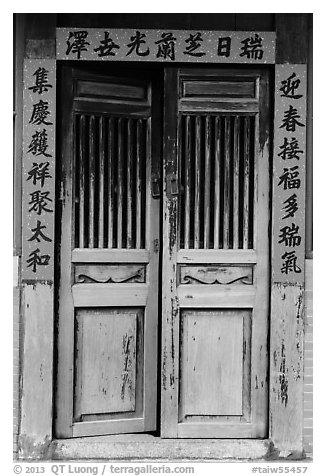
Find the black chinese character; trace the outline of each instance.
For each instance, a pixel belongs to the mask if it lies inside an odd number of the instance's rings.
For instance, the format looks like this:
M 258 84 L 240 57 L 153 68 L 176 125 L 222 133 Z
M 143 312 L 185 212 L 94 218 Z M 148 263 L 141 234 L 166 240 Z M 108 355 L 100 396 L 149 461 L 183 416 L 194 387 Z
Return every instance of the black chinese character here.
M 303 154 L 303 150 L 299 150 L 298 140 L 294 137 L 291 138 L 291 142 L 290 143 L 286 137 L 285 136 L 283 144 L 279 147 L 281 151 L 278 155 L 279 156 L 284 160 L 296 159 L 299 160 L 300 158 L 298 154 Z
M 292 217 L 293 218 L 298 209 L 297 202 L 297 195 L 295 194 L 293 194 L 282 203 L 285 205 L 283 208 L 286 212 L 287 213 L 286 215 L 282 217 L 282 219 L 286 219 L 290 217 Z
M 48 73 L 49 71 L 42 67 L 40 67 L 34 72 L 33 76 L 35 76 L 35 85 L 28 88 L 28 89 L 33 91 L 33 93 L 39 92 L 37 93 L 41 94 L 48 91 L 48 88 L 54 87 L 50 84 L 48 84 Z
M 38 247 L 37 249 L 30 253 L 29 255 L 29 259 L 26 260 L 27 263 L 29 263 L 27 267 L 32 267 L 32 270 L 35 274 L 37 267 L 38 266 L 44 266 L 48 265 L 50 260 L 50 256 L 48 255 L 41 255 L 37 254 L 40 253 L 40 249 Z
M 301 268 L 296 264 L 297 260 L 297 256 L 295 255 L 295 251 L 290 251 L 292 252 L 285 252 L 282 256 L 283 261 L 284 259 L 284 263 L 282 265 L 281 272 L 287 274 L 290 272 L 301 273 Z
M 200 52 L 196 51 L 197 49 L 201 47 L 201 43 L 203 40 L 200 32 L 195 33 L 197 34 L 190 34 L 188 39 L 185 40 L 186 43 L 189 43 L 187 47 L 186 46 L 186 51 L 182 52 L 185 54 L 196 57 L 201 57 L 207 54 L 204 52 Z
M 262 48 L 262 38 L 256 33 L 255 32 L 255 37 L 250 37 L 245 39 L 241 42 L 244 46 L 241 47 L 242 52 L 239 57 L 245 56 L 249 59 L 257 59 L 259 60 L 263 58 L 263 54 L 264 52 Z
M 302 97 L 302 95 L 298 94 L 294 94 L 296 89 L 299 87 L 300 83 L 300 79 L 293 79 L 296 77 L 296 73 L 294 71 L 293 73 L 290 77 L 285 80 L 281 81 L 282 86 L 279 90 L 284 93 L 280 96 L 294 99 L 298 99 Z
M 46 208 L 47 206 L 47 202 L 52 202 L 52 199 L 48 197 L 50 193 L 49 191 L 45 192 L 42 192 L 38 190 L 31 193 L 30 194 L 31 200 L 30 198 L 29 205 L 32 205 L 30 209 L 29 208 L 29 212 L 34 211 L 39 215 L 41 215 L 42 211 L 47 212 L 53 212 L 53 210 Z
M 290 105 L 288 110 L 284 112 L 284 117 L 282 121 L 282 126 L 281 124 L 280 128 L 286 127 L 285 128 L 287 131 L 294 132 L 296 128 L 296 126 L 304 127 L 304 124 L 300 123 L 297 119 L 301 117 L 298 113 L 297 109 Z
M 293 188 L 299 189 L 301 185 L 301 180 L 298 178 L 299 174 L 298 169 L 299 169 L 298 165 L 290 168 L 283 168 L 283 173 L 279 178 L 280 180 L 278 184 L 279 185 L 283 184 L 284 190 L 291 189 L 295 189 Z
M 48 103 L 49 102 L 40 100 L 38 104 L 33 104 L 33 112 L 29 122 L 30 123 L 38 125 L 43 124 L 47 125 L 51 125 L 54 123 L 50 122 L 47 122 L 46 119 L 49 114 L 50 116 L 50 112 L 48 109 Z
M 40 184 L 43 188 L 45 181 L 46 178 L 52 178 L 52 177 L 49 173 L 49 162 L 41 163 L 37 163 L 33 162 L 33 166 L 31 170 L 29 171 L 28 172 L 28 176 L 27 181 L 32 179 L 33 184 L 36 185 L 37 181 L 38 181 L 42 182 Z
M 222 37 L 218 39 L 218 43 L 217 54 L 219 56 L 223 56 L 228 57 L 230 56 L 231 44 L 231 37 Z
M 29 146 L 28 153 L 30 152 L 34 155 L 39 156 L 39 155 L 43 155 L 46 157 L 52 157 L 52 155 L 51 154 L 47 154 L 46 151 L 48 147 L 47 140 L 47 133 L 46 129 L 43 129 L 43 131 L 36 131 L 34 135 L 32 136 L 32 140 Z
M 299 230 L 299 226 L 296 226 L 293 222 L 291 226 L 291 227 L 287 226 L 283 227 L 280 231 L 279 238 L 281 239 L 277 242 L 280 243 L 284 243 L 286 247 L 287 246 L 293 247 L 298 246 L 301 244 L 301 236 L 298 234 Z
M 175 43 L 176 39 L 173 35 L 172 33 L 162 33 L 161 37 L 163 38 L 159 40 L 154 43 L 158 45 L 158 50 L 156 56 L 157 58 L 161 57 L 165 59 L 169 58 L 174 61 L 175 59 Z
M 130 48 L 126 55 L 127 56 L 133 52 L 135 49 L 135 53 L 139 56 L 145 56 L 149 55 L 149 49 L 148 47 L 146 51 L 140 51 L 140 48 L 141 44 L 145 44 L 147 42 L 142 38 L 146 38 L 145 34 L 138 31 L 136 31 L 135 35 L 130 37 L 130 43 L 126 46 Z
M 70 52 L 75 53 L 77 53 L 77 59 L 80 59 L 82 50 L 83 51 L 87 51 L 87 49 L 86 45 L 90 45 L 90 43 L 86 41 L 87 35 L 88 37 L 88 32 L 86 31 L 74 31 L 69 33 L 69 36 L 67 42 L 66 42 L 68 46 L 66 51 L 66 55 L 70 55 Z
M 37 222 L 36 227 L 31 230 L 31 231 L 35 233 L 28 239 L 28 241 L 32 241 L 36 240 L 39 242 L 42 240 L 38 237 L 40 237 L 44 240 L 48 242 L 52 242 L 52 239 L 46 236 L 42 231 L 43 229 L 47 229 L 45 225 L 41 225 L 41 221 L 39 220 L 37 220 Z
M 110 56 L 114 56 L 116 55 L 116 51 L 112 51 L 115 49 L 119 49 L 120 47 L 119 45 L 115 44 L 111 38 L 110 37 L 110 33 L 107 31 L 104 32 L 105 36 L 104 39 L 100 42 L 100 46 L 94 49 L 95 52 L 99 52 L 98 55 L 99 57 Z

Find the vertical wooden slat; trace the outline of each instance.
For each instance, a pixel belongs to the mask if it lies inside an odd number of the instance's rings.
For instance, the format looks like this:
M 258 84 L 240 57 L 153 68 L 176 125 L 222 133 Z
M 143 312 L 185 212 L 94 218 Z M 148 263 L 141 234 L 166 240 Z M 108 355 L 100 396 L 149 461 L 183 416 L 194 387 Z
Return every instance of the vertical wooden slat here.
M 89 225 L 88 229 L 89 237 L 89 248 L 94 248 L 94 211 L 95 189 L 95 117 L 92 115 L 89 122 L 89 212 Z
M 185 195 L 184 206 L 184 248 L 187 249 L 189 248 L 190 226 L 190 117 L 188 114 L 185 118 L 185 146 L 184 150 L 185 156 L 185 162 L 184 160 L 185 168 L 184 174 L 185 180 L 185 187 L 184 191 Z
M 219 249 L 219 238 L 220 232 L 219 228 L 220 214 L 220 168 L 221 146 L 221 139 L 220 124 L 221 120 L 219 116 L 216 116 L 214 121 L 215 137 L 215 163 L 214 196 L 214 249 Z
M 127 162 L 126 166 L 127 180 L 127 191 L 126 189 L 127 197 L 127 248 L 133 248 L 132 225 L 132 173 L 131 169 L 132 163 L 131 156 L 132 152 L 131 123 L 131 119 L 127 119 Z
M 152 124 L 152 118 L 147 118 L 143 123 L 144 131 L 145 135 L 144 142 L 144 152 L 145 162 L 143 166 L 145 169 L 145 175 L 144 198 L 143 212 L 145 218 L 144 243 L 143 247 L 147 249 L 151 249 L 151 238 L 152 234 L 151 229 L 151 201 L 152 197 L 151 192 L 151 182 L 152 172 L 151 161 L 152 157 L 151 146 Z
M 108 201 L 108 248 L 113 248 L 113 215 L 114 211 L 113 192 L 113 176 L 112 171 L 113 163 L 112 159 L 113 151 L 113 119 L 111 116 L 108 121 L 108 160 L 107 175 L 108 193 L 107 197 Z
M 200 151 L 201 141 L 201 120 L 200 116 L 196 116 L 195 125 L 195 193 L 194 216 L 194 248 L 199 248 L 200 242 L 200 182 L 201 178 L 200 167 L 200 155 L 201 149 Z
M 225 158 L 224 167 L 224 196 L 223 231 L 223 249 L 229 249 L 230 226 L 229 222 L 230 212 L 230 145 L 231 141 L 230 134 L 231 119 L 228 115 L 225 119 L 224 140 L 224 160 Z
M 141 140 L 141 119 L 137 120 L 136 133 L 136 192 L 136 247 L 137 249 L 141 248 L 141 223 L 142 219 L 141 200 L 141 164 L 140 166 L 141 154 L 140 144 Z
M 223 223 L 223 249 L 229 249 L 230 227 L 229 219 L 230 217 L 230 148 L 231 140 L 230 135 L 231 129 L 231 120 L 229 116 L 224 118 L 225 129 L 224 127 L 224 188 L 224 200 Z
M 98 234 L 98 247 L 103 249 L 104 245 L 104 162 L 105 158 L 104 131 L 104 117 L 102 116 L 99 121 L 99 201 Z
M 250 159 L 250 119 L 247 115 L 244 120 L 244 170 L 243 199 L 243 249 L 248 249 L 249 218 L 249 191 Z
M 240 120 L 239 116 L 236 116 L 234 122 L 234 130 L 233 128 L 234 141 L 233 158 L 234 156 L 233 173 L 233 249 L 238 249 L 239 245 L 239 154 L 240 138 L 239 133 L 240 127 Z
M 122 172 L 122 156 L 123 152 L 122 147 L 123 147 L 122 142 L 122 118 L 118 118 L 118 166 L 117 189 L 117 248 L 122 248 L 122 216 L 123 198 L 122 193 L 123 195 Z
M 79 247 L 84 248 L 84 240 L 85 224 L 84 226 L 85 200 L 84 196 L 85 194 L 85 116 L 81 114 L 79 125 Z
M 211 167 L 211 154 L 210 150 L 211 144 L 211 129 L 210 116 L 206 116 L 205 121 L 205 180 L 204 184 L 205 188 L 204 203 L 204 248 L 209 248 L 210 240 L 210 193 L 211 175 L 210 171 Z

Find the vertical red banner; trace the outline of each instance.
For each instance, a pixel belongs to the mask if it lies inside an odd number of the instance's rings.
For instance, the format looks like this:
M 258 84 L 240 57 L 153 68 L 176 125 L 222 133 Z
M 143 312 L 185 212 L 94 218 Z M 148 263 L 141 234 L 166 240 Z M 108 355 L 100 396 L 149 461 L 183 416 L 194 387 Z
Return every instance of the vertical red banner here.
M 22 219 L 22 280 L 53 280 L 54 266 L 54 221 L 55 199 L 55 130 L 56 64 L 55 60 L 32 59 L 24 61 L 23 122 L 23 132 Z
M 288 283 L 304 283 L 305 237 L 305 195 L 306 131 L 306 65 L 285 65 L 275 65 L 275 103 L 273 181 L 273 261 L 272 266 L 273 272 L 272 276 L 273 282 Z

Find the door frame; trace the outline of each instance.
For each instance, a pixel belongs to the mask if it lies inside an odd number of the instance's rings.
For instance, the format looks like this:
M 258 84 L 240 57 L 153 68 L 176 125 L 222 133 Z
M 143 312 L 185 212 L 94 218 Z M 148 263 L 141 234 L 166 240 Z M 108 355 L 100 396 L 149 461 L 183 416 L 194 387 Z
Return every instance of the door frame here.
M 24 364 L 22 371 L 23 392 L 21 402 L 20 443 L 20 457 L 44 457 L 52 440 L 53 393 L 54 331 L 54 273 L 50 274 L 46 279 L 27 280 L 22 277 L 21 296 L 21 308 L 22 318 L 25 323 L 23 336 Z M 272 279 L 270 322 L 271 320 L 269 356 L 272 368 L 270 374 L 270 421 L 269 440 L 274 450 L 280 455 L 301 456 L 303 449 L 302 431 L 303 427 L 303 378 L 296 378 L 289 373 L 288 378 L 287 395 L 289 404 L 285 405 L 281 398 L 282 390 L 279 367 L 285 362 L 281 347 L 282 340 L 287 342 L 287 363 L 303 374 L 304 316 L 304 278 L 291 286 Z M 286 64 L 294 68 L 299 64 L 305 71 L 307 60 L 305 51 L 296 48 L 292 35 L 296 29 L 284 28 L 284 21 L 279 14 L 276 27 L 278 53 L 274 70 Z M 37 48 L 31 52 L 26 62 L 30 62 L 36 70 L 45 58 L 55 69 L 57 62 L 52 39 L 43 40 L 41 51 Z M 272 194 L 272 236 L 277 237 L 276 221 L 277 211 Z M 273 245 L 271 258 L 272 276 L 276 268 L 275 256 L 278 250 Z M 296 13 L 287 21 L 294 26 L 298 20 Z M 60 200 L 60 186 L 52 199 Z M 274 100 L 278 93 L 277 82 L 275 77 Z M 24 87 L 27 92 L 29 78 L 24 78 Z M 277 151 L 275 147 L 273 156 L 274 164 L 277 159 Z M 52 94 L 56 97 L 56 85 L 54 80 Z M 24 124 L 28 123 L 30 117 L 24 116 Z M 24 129 L 24 143 L 29 142 Z M 276 188 L 276 177 L 274 173 L 274 195 Z M 42 369 L 41 373 L 34 371 L 30 369 Z M 22 201 L 25 200 L 23 187 Z M 304 165 L 305 156 L 301 160 Z M 54 174 L 52 178 L 53 184 L 55 180 Z M 304 210 L 300 211 L 304 218 Z

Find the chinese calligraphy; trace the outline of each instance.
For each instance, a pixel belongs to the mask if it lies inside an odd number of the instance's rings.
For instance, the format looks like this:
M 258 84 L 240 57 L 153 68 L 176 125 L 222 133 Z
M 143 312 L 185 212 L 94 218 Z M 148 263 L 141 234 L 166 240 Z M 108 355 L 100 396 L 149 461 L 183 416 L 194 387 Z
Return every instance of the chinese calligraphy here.
M 48 71 L 44 68 L 39 67 L 34 73 L 33 76 L 35 76 L 35 85 L 32 86 L 27 89 L 34 91 L 32 92 L 35 93 L 41 94 L 48 91 L 48 89 L 53 87 L 52 85 L 48 83 Z
M 88 37 L 88 32 L 86 31 L 70 31 L 69 36 L 66 43 L 67 43 L 67 48 L 66 53 L 68 56 L 70 52 L 75 53 L 77 53 L 77 58 L 80 59 L 82 50 L 83 51 L 87 51 L 87 49 L 86 45 L 90 45 L 90 43 L 86 41 L 87 35 Z
M 184 53 L 185 54 L 198 57 L 204 56 L 206 53 L 202 51 L 196 51 L 201 48 L 201 43 L 203 39 L 200 32 L 195 33 L 197 34 L 190 34 L 188 38 L 184 41 L 187 43 Z
M 51 154 L 47 154 L 46 151 L 48 147 L 48 138 L 46 129 L 41 130 L 43 131 L 37 131 L 33 134 L 32 139 L 29 146 L 28 152 L 30 152 L 34 155 L 43 155 L 46 157 L 51 157 Z
M 285 97 L 294 99 L 298 99 L 302 97 L 302 94 L 295 94 L 295 90 L 299 87 L 301 82 L 300 79 L 293 79 L 296 78 L 296 73 L 294 72 L 286 79 L 281 81 L 282 86 L 280 89 L 281 92 L 283 92 L 282 97 Z
M 275 207 L 279 212 L 277 219 L 277 236 L 275 232 L 275 248 L 279 254 L 279 268 L 274 271 L 280 281 L 295 282 L 302 279 L 304 254 L 304 235 L 302 231 L 304 227 L 304 174 L 302 170 L 305 160 L 305 118 L 304 75 L 302 66 L 284 65 L 278 67 L 276 87 L 276 128 L 277 126 L 275 149 L 277 158 L 276 165 L 275 186 L 277 190 Z
M 245 39 L 241 42 L 243 44 L 242 49 L 241 47 L 242 52 L 239 56 L 245 56 L 248 58 L 258 59 L 262 59 L 264 52 L 262 48 L 262 38 L 256 33 L 254 37 L 250 37 Z
M 253 33 L 248 32 L 235 32 L 171 30 L 153 30 L 123 29 L 98 30 L 94 28 L 82 29 L 59 28 L 57 32 L 57 59 L 94 60 L 100 58 L 104 60 L 116 60 L 133 61 L 137 60 L 150 61 L 202 62 L 231 63 L 275 63 L 275 32 Z M 289 85 L 284 86 L 285 93 L 296 95 L 297 91 L 299 78 L 289 78 Z
M 54 199 L 54 109 L 54 91 L 55 77 L 54 60 L 27 60 L 25 66 L 24 87 L 24 144 L 23 167 L 24 171 L 23 192 L 24 201 L 23 228 L 24 239 L 23 244 L 23 279 L 51 279 L 51 268 L 53 261 L 53 241 L 54 225 L 53 218 L 54 210 L 52 206 Z M 77 42 L 83 38 L 75 35 L 70 46 L 71 52 L 76 52 L 78 47 L 83 45 Z
M 297 154 L 303 154 L 303 150 L 300 150 L 298 142 L 298 140 L 294 137 L 291 138 L 291 142 L 289 142 L 287 137 L 284 137 L 284 141 L 282 145 L 279 147 L 282 151 L 277 155 L 279 156 L 284 160 L 290 160 L 294 158 L 298 160 L 300 159 L 299 155 Z
M 288 110 L 286 111 L 285 111 L 281 126 L 279 127 L 281 128 L 286 127 L 284 128 L 288 131 L 295 132 L 296 128 L 296 126 L 304 127 L 304 124 L 300 123 L 297 119 L 301 117 L 298 113 L 297 109 L 290 105 Z
M 165 59 L 169 57 L 170 59 L 174 61 L 175 59 L 175 43 L 176 39 L 173 35 L 172 33 L 162 33 L 162 38 L 154 43 L 158 45 L 158 51 L 156 57 L 161 57 Z
M 107 31 L 105 31 L 105 35 L 104 39 L 100 42 L 100 46 L 94 49 L 95 52 L 99 52 L 98 55 L 99 57 L 110 56 L 115 56 L 116 52 L 112 51 L 115 49 L 119 49 L 121 47 L 115 43 L 114 42 L 110 37 L 110 33 Z
M 141 45 L 146 43 L 147 42 L 143 39 L 147 36 L 145 34 L 140 32 L 137 30 L 134 36 L 131 36 L 130 41 L 130 43 L 126 45 L 130 48 L 126 55 L 126 56 L 130 55 L 133 51 L 139 56 L 145 56 L 149 55 L 149 48 L 143 51 L 140 50 Z

